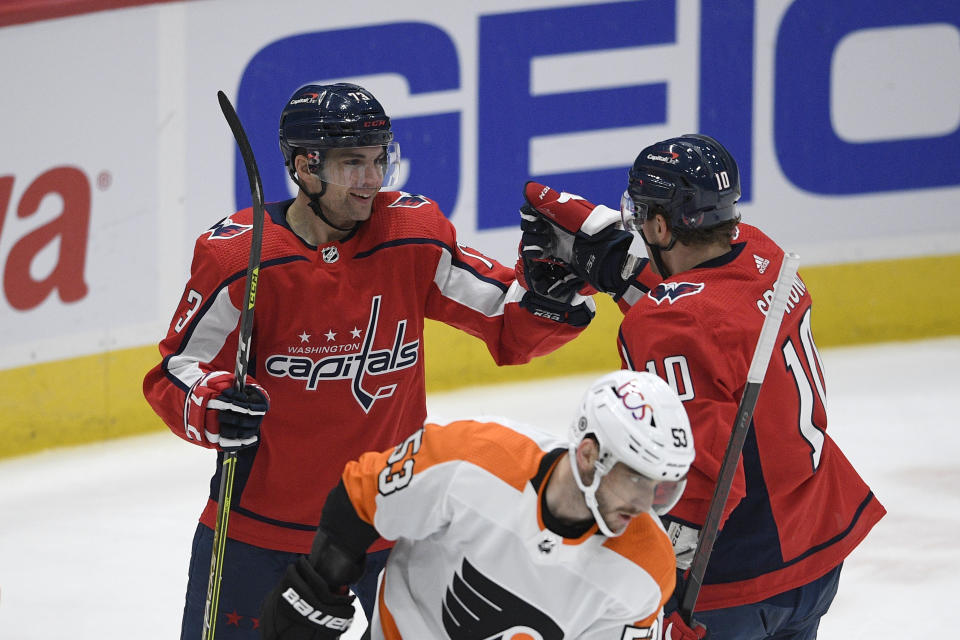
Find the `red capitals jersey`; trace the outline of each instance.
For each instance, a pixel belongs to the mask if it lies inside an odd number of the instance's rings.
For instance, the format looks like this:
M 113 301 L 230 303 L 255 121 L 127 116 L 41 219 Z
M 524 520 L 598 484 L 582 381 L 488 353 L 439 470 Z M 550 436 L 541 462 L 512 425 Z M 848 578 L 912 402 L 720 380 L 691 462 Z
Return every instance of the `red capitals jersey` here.
M 827 433 L 824 372 L 811 332 L 811 297 L 799 275 L 791 288 L 788 304 L 724 512 L 724 521 L 713 550 L 697 605 L 699 611 L 756 602 L 815 580 L 842 562 L 886 511 Z M 699 527 L 704 523 L 764 317 L 772 299 L 773 287 L 785 252 L 755 227 L 742 224 L 728 254 L 701 264 L 654 287 L 626 313 L 618 339 L 624 367 L 651 371 L 671 382 L 683 401 L 692 425 L 696 454 L 683 497 L 666 518 Z
M 262 422 L 259 446 L 239 450 L 229 537 L 267 549 L 308 553 L 327 492 L 337 484 L 345 463 L 366 451 L 385 449 L 420 428 L 426 416 L 422 338 L 425 317 L 441 321 L 483 339 L 497 364 L 518 364 L 552 351 L 576 336 L 581 329 L 536 316 L 517 304 L 525 292 L 510 269 L 457 243 L 455 230 L 432 200 L 400 192 L 382 192 L 376 196 L 371 218 L 343 240 L 316 247 L 306 244 L 286 225 L 285 214 L 292 201 L 267 204 L 251 349 L 249 373 L 270 395 L 270 407 Z M 145 398 L 175 434 L 200 446 L 215 447 L 185 421 L 185 399 L 192 386 L 205 372 L 234 370 L 253 215 L 249 208 L 219 222 L 197 239 L 190 277 L 166 338 L 160 344 L 161 361 L 144 379 Z M 220 474 L 220 456 L 202 522 L 214 527 Z

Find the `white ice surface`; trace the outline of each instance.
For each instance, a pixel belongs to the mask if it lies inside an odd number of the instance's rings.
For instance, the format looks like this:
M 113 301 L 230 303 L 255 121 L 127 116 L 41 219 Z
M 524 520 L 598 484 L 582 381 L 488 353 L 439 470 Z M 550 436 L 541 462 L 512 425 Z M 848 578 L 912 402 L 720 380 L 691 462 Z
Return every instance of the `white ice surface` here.
M 0 640 L 98 639 L 170 640 L 178 637 L 190 543 L 198 514 L 204 503 L 214 454 L 187 444 L 167 433 L 55 451 L 0 462 Z M 950 602 L 960 591 L 960 439 L 956 394 L 960 386 L 960 337 L 889 345 L 824 350 L 830 417 L 829 431 L 889 511 L 844 565 L 839 594 L 821 625 L 820 639 L 937 638 L 951 628 Z M 583 390 L 595 374 L 560 379 L 480 388 L 430 396 L 431 417 L 439 420 L 495 414 L 563 432 Z

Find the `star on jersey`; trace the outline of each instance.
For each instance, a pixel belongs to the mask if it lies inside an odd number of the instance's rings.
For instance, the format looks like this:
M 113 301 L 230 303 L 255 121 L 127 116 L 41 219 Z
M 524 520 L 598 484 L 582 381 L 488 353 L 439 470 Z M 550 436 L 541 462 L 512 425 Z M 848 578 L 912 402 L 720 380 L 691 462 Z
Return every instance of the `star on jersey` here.
M 309 342 L 311 335 L 312 334 L 308 334 L 304 331 L 303 333 L 299 334 L 299 338 L 301 339 L 301 343 L 308 342 Z
M 352 337 L 358 340 L 361 334 L 361 330 L 355 327 L 355 328 L 350 331 Z
M 397 320 L 391 347 L 376 349 L 373 345 L 380 319 L 381 295 L 372 297 L 369 319 L 365 330 L 356 327 L 349 332 L 358 336 L 363 335 L 362 344 L 342 344 L 288 347 L 289 354 L 271 354 L 264 363 L 267 374 L 276 377 L 288 377 L 304 381 L 308 390 L 316 390 L 321 382 L 336 380 L 351 380 L 351 392 L 365 413 L 369 413 L 376 400 L 392 397 L 398 385 L 397 381 L 377 387 L 370 392 L 366 388 L 375 377 L 416 366 L 419 360 L 420 337 L 414 336 L 411 341 L 406 341 L 408 319 Z M 334 342 L 337 335 L 331 328 L 324 335 L 328 342 Z M 316 360 L 298 354 L 315 354 L 328 354 Z

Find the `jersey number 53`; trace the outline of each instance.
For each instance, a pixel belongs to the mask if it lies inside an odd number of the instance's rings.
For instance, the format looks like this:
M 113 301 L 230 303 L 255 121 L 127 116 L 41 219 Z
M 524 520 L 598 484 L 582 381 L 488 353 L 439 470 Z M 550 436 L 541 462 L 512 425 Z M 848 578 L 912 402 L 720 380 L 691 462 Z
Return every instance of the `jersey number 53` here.
M 412 479 L 415 461 L 412 457 L 420 450 L 423 434 L 422 428 L 409 436 L 397 446 L 387 459 L 386 465 L 378 476 L 378 489 L 380 494 L 386 496 L 407 486 Z M 394 471 L 394 465 L 402 461 L 404 461 L 399 470 Z

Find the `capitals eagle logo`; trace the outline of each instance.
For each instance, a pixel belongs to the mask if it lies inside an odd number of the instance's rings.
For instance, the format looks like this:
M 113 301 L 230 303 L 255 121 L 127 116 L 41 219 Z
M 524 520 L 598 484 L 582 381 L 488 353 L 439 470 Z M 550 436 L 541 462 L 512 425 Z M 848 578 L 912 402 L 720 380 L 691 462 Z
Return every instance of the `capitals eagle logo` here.
M 210 239 L 230 239 L 243 234 L 252 229 L 254 225 L 246 225 L 233 222 L 228 216 L 215 225 L 208 231 Z
M 685 296 L 695 295 L 701 292 L 705 287 L 704 283 L 676 282 L 666 282 L 660 284 L 648 293 L 647 295 L 658 305 L 665 300 L 669 301 L 671 305 L 678 299 Z

